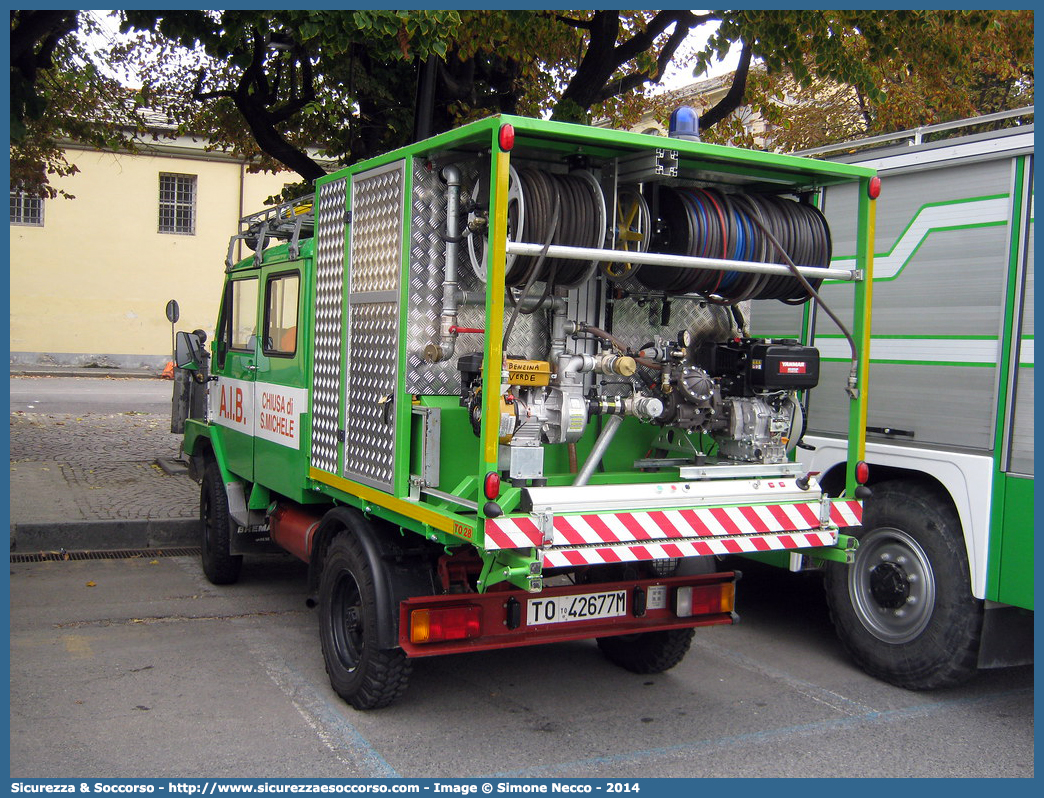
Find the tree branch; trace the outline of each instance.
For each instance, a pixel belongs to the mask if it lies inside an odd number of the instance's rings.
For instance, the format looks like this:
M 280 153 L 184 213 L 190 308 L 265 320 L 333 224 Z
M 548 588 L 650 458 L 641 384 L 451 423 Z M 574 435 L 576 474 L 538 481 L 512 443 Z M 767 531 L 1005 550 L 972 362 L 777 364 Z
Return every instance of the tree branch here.
M 202 88 L 206 72 L 205 68 L 201 68 L 197 71 L 197 75 L 191 95 L 192 100 L 201 101 L 206 99 L 227 98 L 234 98 L 234 93 L 230 90 L 217 90 L 203 93 Z
M 587 51 L 560 99 L 554 115 L 568 118 L 577 111 L 586 111 L 593 105 L 635 88 L 651 80 L 658 80 L 677 49 L 693 29 L 717 17 L 714 13 L 696 15 L 689 11 L 660 11 L 650 19 L 645 29 L 636 33 L 620 45 L 616 45 L 620 24 L 619 12 L 597 11 L 590 22 L 591 37 Z M 649 70 L 636 70 L 615 80 L 611 77 L 620 67 L 654 47 L 657 40 L 671 25 L 675 26 L 657 59 L 655 75 Z
M 752 55 L 751 47 L 745 40 L 740 58 L 734 74 L 733 82 L 725 96 L 706 113 L 699 118 L 699 126 L 701 130 L 708 129 L 724 119 L 742 104 L 746 90 L 746 86 Z
M 625 93 L 640 86 L 646 82 L 653 81 L 658 82 L 667 66 L 670 62 L 681 43 L 686 39 L 693 28 L 703 24 L 709 15 L 699 17 L 689 14 L 690 20 L 700 20 L 684 26 L 679 22 L 661 51 L 657 59 L 655 75 L 651 75 L 648 70 L 634 72 L 606 85 L 598 99 L 600 103 L 616 95 Z
M 561 15 L 555 15 L 555 19 L 573 28 L 590 30 L 592 26 L 591 21 L 582 20 Z
M 676 28 L 672 36 L 680 29 L 684 29 L 683 40 L 690 30 L 688 20 L 694 16 L 689 11 L 671 12 L 660 11 L 650 22 L 646 29 L 636 34 L 616 48 L 616 55 L 619 66 L 626 63 L 652 47 L 657 37 L 661 35 L 671 23 L 676 23 Z

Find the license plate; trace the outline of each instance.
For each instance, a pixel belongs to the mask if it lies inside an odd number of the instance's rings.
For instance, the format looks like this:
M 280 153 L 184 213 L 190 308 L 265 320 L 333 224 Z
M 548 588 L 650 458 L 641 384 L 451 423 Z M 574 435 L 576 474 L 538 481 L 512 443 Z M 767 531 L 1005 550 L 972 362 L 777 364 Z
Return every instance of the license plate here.
M 545 598 L 533 598 L 527 600 L 527 626 L 619 617 L 627 614 L 627 590 L 616 590 L 604 592 Z

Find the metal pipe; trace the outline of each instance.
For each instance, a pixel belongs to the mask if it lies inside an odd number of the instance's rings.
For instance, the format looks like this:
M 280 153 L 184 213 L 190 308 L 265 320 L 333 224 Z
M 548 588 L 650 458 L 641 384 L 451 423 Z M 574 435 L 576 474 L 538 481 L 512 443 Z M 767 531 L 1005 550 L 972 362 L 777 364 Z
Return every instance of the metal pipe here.
M 457 290 L 456 295 L 458 305 L 482 306 L 486 305 L 486 292 Z M 519 303 L 523 311 L 533 310 L 541 301 L 541 297 L 531 296 L 520 299 Z M 545 306 L 552 304 L 555 310 L 565 310 L 568 301 L 563 297 L 550 297 L 543 300 Z
M 582 469 L 573 482 L 573 486 L 585 486 L 600 462 L 623 420 L 622 416 L 613 415 L 608 417 L 605 424 L 584 464 Z
M 459 221 L 461 176 L 458 167 L 449 164 L 441 172 L 447 184 L 446 195 L 446 214 L 445 257 L 442 312 L 440 318 L 439 342 L 426 345 L 424 352 L 425 360 L 431 364 L 447 360 L 453 356 L 457 334 L 456 330 L 458 309 L 457 292 L 457 264 L 460 229 Z
M 573 260 L 590 260 L 645 264 L 787 276 L 793 277 L 792 271 L 787 265 L 642 252 L 631 252 L 593 248 L 552 245 L 546 251 L 546 257 Z M 803 266 L 797 266 L 798 271 L 808 279 L 825 279 L 843 281 L 855 281 L 863 279 L 859 270 L 851 270 Z M 545 249 L 543 245 L 508 241 L 507 254 L 538 257 Z
M 894 142 L 898 145 L 903 144 L 920 143 L 924 134 L 956 130 L 964 127 L 989 123 L 1033 114 L 1035 106 L 1026 106 L 1015 109 L 986 115 L 930 125 L 902 131 L 801 150 L 791 154 L 805 157 L 837 152 L 846 152 L 856 147 L 866 147 L 871 145 Z M 909 137 L 914 142 L 902 142 Z
M 559 357 L 566 352 L 567 320 L 567 307 L 565 301 L 554 304 L 551 323 L 550 346 L 549 356 L 552 362 L 557 362 Z

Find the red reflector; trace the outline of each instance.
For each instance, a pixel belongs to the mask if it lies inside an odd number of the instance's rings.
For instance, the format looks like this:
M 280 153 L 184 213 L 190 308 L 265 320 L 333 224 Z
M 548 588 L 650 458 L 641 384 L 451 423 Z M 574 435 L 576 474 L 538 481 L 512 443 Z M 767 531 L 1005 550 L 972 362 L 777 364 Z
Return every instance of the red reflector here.
M 484 495 L 489 500 L 495 500 L 499 495 L 501 484 L 501 479 L 499 473 L 495 472 L 489 472 L 486 476 L 484 482 Z
M 867 482 L 869 475 L 869 469 L 868 464 L 864 461 L 858 461 L 855 468 L 855 477 L 858 484 L 864 484 Z
M 503 124 L 499 130 L 499 146 L 502 151 L 509 151 L 513 148 L 515 139 L 515 132 L 513 126 L 509 124 Z
M 466 639 L 479 636 L 481 610 L 479 606 L 468 606 L 433 609 L 416 609 L 411 612 L 410 621 L 410 638 L 412 643 L 425 643 Z
M 881 181 L 879 177 L 875 176 L 870 179 L 868 186 L 868 196 L 872 199 L 876 199 L 879 197 L 881 190 Z

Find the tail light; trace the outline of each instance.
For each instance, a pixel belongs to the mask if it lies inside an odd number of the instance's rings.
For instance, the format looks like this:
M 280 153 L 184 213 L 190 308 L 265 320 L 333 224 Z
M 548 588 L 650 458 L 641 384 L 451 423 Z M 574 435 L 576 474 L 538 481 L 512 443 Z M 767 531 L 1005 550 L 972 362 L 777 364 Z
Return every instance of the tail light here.
M 688 617 L 699 615 L 725 613 L 730 613 L 734 610 L 735 586 L 733 582 L 703 586 L 691 586 L 679 587 L 676 592 L 675 603 L 675 614 L 679 617 Z
M 410 640 L 414 643 L 431 643 L 443 641 L 468 639 L 479 636 L 481 631 L 480 617 L 481 613 L 480 607 L 471 605 L 433 609 L 414 609 L 410 615 Z
M 499 496 L 501 485 L 501 479 L 498 472 L 488 472 L 483 483 L 483 488 L 484 496 L 489 500 L 494 500 Z
M 512 125 L 508 124 L 502 124 L 498 133 L 498 143 L 501 150 L 506 152 L 511 150 L 515 142 L 515 131 Z

